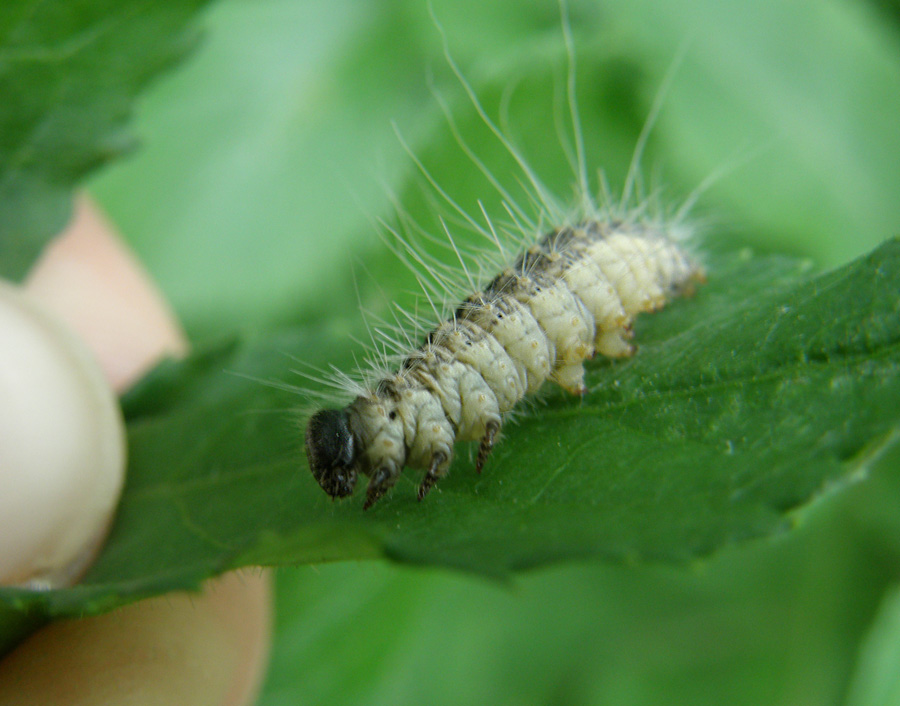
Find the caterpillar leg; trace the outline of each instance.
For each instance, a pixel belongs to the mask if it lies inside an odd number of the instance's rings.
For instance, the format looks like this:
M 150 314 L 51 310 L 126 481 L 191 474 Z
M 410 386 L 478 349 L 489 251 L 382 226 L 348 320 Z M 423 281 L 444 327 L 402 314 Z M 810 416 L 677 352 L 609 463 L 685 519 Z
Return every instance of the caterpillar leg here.
M 485 434 L 481 440 L 476 461 L 476 472 L 480 474 L 491 452 L 497 436 L 500 430 L 500 421 L 491 421 L 486 425 Z
M 632 337 L 629 333 L 629 329 L 619 328 L 611 330 L 599 332 L 596 341 L 597 350 L 603 355 L 610 358 L 624 358 L 629 357 L 635 353 L 635 347 L 627 341 Z
M 572 364 L 564 364 L 558 367 L 551 373 L 550 378 L 568 392 L 577 396 L 581 396 L 585 394 L 587 390 L 584 380 L 585 372 L 583 365 L 580 362 Z
M 433 455 L 429 464 L 429 467 L 418 489 L 418 500 L 421 502 L 434 486 L 438 480 L 446 476 L 450 463 L 450 459 L 446 453 L 442 451 L 437 451 Z
M 368 484 L 366 494 L 366 499 L 363 506 L 364 511 L 368 509 L 384 495 L 396 482 L 399 476 L 399 470 L 393 470 L 388 467 L 383 467 L 373 474 Z

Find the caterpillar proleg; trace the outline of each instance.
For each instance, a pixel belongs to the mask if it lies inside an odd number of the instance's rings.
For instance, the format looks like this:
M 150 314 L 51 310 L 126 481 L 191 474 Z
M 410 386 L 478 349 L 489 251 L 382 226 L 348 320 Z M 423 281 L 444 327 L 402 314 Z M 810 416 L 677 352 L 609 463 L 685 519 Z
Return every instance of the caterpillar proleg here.
M 589 193 L 574 87 L 574 53 L 566 15 L 563 10 L 563 30 L 569 57 L 568 99 L 575 135 L 575 172 L 581 198 L 570 216 L 560 221 L 556 207 L 534 223 L 556 218 L 555 226 L 523 236 L 524 247 L 481 282 L 469 277 L 469 296 L 438 319 L 420 345 L 404 353 L 397 369 L 356 392 L 355 399 L 342 409 L 322 409 L 310 416 L 304 438 L 311 473 L 326 493 L 336 499 L 352 495 L 360 474 L 369 478 L 364 507 L 369 508 L 394 486 L 405 465 L 426 471 L 417 489 L 420 501 L 450 470 L 457 441 L 479 441 L 475 470 L 482 472 L 507 416 L 526 395 L 535 393 L 549 380 L 576 396 L 586 394 L 584 361 L 598 354 L 613 358 L 633 356 L 632 324 L 638 313 L 658 310 L 673 296 L 689 291 L 703 279 L 703 271 L 679 243 L 689 229 L 679 216 L 672 220 L 647 216 L 641 208 L 629 208 L 640 155 L 657 106 L 651 112 L 636 148 L 620 202 L 597 205 Z M 520 156 L 487 115 L 447 51 L 447 59 L 485 123 L 515 158 L 533 187 L 537 201 L 548 205 L 549 199 Z M 496 240 L 494 225 L 487 219 L 486 235 Z M 508 195 L 492 180 L 506 200 Z

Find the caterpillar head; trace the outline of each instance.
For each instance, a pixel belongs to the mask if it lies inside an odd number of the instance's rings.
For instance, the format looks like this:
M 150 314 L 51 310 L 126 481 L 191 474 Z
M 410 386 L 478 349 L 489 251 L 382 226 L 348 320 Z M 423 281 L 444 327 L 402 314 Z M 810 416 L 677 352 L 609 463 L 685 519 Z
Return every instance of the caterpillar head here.
M 357 461 L 358 449 L 351 429 L 347 410 L 324 409 L 315 413 L 309 420 L 305 434 L 306 453 L 311 472 L 324 491 L 334 498 L 342 498 L 352 494 L 357 478 Z

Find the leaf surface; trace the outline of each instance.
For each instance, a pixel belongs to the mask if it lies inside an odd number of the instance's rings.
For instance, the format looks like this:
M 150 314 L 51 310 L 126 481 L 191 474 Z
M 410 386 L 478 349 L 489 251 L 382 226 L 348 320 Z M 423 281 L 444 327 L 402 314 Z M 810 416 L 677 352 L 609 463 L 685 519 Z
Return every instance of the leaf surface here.
M 361 510 L 362 494 L 335 504 L 323 494 L 306 469 L 296 417 L 297 395 L 259 380 L 291 382 L 297 359 L 323 365 L 351 357 L 353 347 L 343 337 L 308 328 L 210 347 L 185 362 L 164 364 L 125 399 L 130 449 L 130 471 L 118 518 L 105 551 L 80 586 L 38 594 L 5 588 L 0 595 L 7 607 L 58 616 L 97 612 L 146 595 L 195 586 L 209 575 L 247 564 L 290 564 L 384 556 L 403 562 L 448 566 L 500 576 L 515 570 L 578 557 L 599 556 L 618 561 L 685 562 L 740 540 L 771 534 L 789 527 L 794 510 L 860 476 L 874 456 L 898 441 L 900 385 L 900 241 L 894 240 L 847 266 L 825 274 L 811 274 L 802 261 L 744 252 L 709 256 L 710 281 L 693 297 L 638 322 L 639 355 L 623 363 L 593 361 L 589 371 L 590 392 L 582 402 L 552 391 L 505 429 L 505 436 L 481 477 L 462 447 L 451 474 L 423 504 L 414 500 L 418 473 L 408 470 L 392 494 L 366 513 Z

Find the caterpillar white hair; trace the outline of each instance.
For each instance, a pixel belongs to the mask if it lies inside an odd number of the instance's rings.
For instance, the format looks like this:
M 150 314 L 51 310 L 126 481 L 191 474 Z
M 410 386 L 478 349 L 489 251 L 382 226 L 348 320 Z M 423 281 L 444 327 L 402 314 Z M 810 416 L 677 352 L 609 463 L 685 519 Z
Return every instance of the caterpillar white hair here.
M 574 51 L 566 14 L 563 10 L 563 31 L 569 58 L 568 100 L 574 126 L 577 181 L 581 198 L 566 219 L 516 150 L 489 118 L 447 51 L 447 59 L 482 118 L 518 162 L 546 211 L 540 219 L 527 219 L 495 179 L 487 175 L 506 201 L 526 235 L 520 249 L 480 283 L 467 276 L 468 296 L 438 319 L 417 348 L 402 353 L 399 368 L 354 391 L 357 396 L 343 409 L 320 409 L 310 417 L 304 438 L 311 473 L 326 493 L 336 499 L 352 495 L 360 474 L 369 477 L 364 509 L 371 507 L 394 486 L 405 466 L 425 470 L 417 491 L 420 501 L 451 469 L 456 441 L 479 441 L 475 468 L 480 473 L 498 439 L 506 416 L 525 396 L 535 393 L 549 380 L 576 396 L 586 394 L 584 361 L 598 354 L 612 358 L 633 356 L 632 324 L 638 313 L 656 311 L 677 295 L 689 292 L 704 278 L 703 270 L 680 245 L 691 229 L 682 222 L 689 203 L 672 219 L 648 216 L 641 208 L 629 207 L 645 140 L 659 105 L 655 104 L 637 144 L 621 198 L 615 203 L 607 196 L 599 206 L 590 196 L 574 88 Z M 486 217 L 485 235 L 501 248 L 494 225 Z M 556 223 L 542 232 L 537 223 Z

